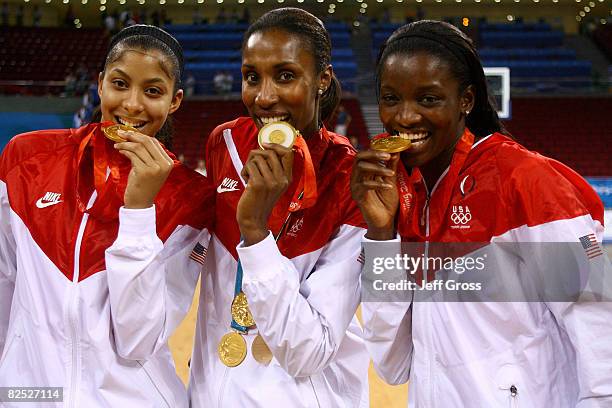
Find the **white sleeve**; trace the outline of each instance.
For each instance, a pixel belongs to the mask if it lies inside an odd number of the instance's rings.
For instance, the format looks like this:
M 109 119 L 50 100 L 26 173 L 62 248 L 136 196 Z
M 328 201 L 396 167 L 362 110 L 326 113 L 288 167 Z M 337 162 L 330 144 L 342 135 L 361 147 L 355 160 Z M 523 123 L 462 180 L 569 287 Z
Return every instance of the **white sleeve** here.
M 10 207 L 5 183 L 0 180 L 0 356 L 2 355 L 7 333 L 14 289 L 15 288 L 16 268 L 16 246 L 14 237 L 12 233 L 10 221 Z
M 293 377 L 309 376 L 320 372 L 332 362 L 346 333 L 349 324 L 354 316 L 360 300 L 360 276 L 361 265 L 358 260 L 360 249 L 360 241 L 364 229 L 344 224 L 333 239 L 324 246 L 308 279 L 300 284 L 300 274 L 292 262 L 281 254 L 271 234 L 261 242 L 248 247 L 239 244 L 237 248 L 244 273 L 242 288 L 248 299 L 250 309 L 257 324 L 259 332 L 282 367 Z
M 534 251 L 533 260 L 528 263 L 527 268 L 535 268 L 542 273 L 547 286 L 558 284 L 556 281 L 569 281 L 572 276 L 580 280 L 581 297 L 576 301 L 571 301 L 543 299 L 561 328 L 565 331 L 575 353 L 576 363 L 576 377 L 578 388 L 578 408 L 596 408 L 612 406 L 612 348 L 610 344 L 612 337 L 612 268 L 608 257 L 601 245 L 603 226 L 587 215 L 568 220 L 561 220 L 539 226 L 522 229 L 515 239 L 520 242 L 548 242 L 541 251 Z M 601 248 L 601 254 L 590 258 L 580 243 L 578 238 L 592 235 L 598 241 L 597 245 Z M 554 283 L 551 278 L 552 273 L 562 274 Z
M 362 314 L 364 329 L 364 338 L 366 346 L 378 374 L 386 383 L 394 385 L 406 383 L 409 379 L 411 367 L 413 350 L 412 333 L 412 292 L 406 301 L 393 301 L 393 299 L 376 301 L 362 301 Z M 399 237 L 393 240 L 385 241 L 373 241 L 363 237 L 365 260 L 367 264 L 373 256 L 382 256 L 393 257 L 397 254 L 401 253 L 400 249 L 401 243 Z M 369 253 L 373 248 L 369 243 L 376 243 L 376 255 Z M 362 285 L 370 285 L 364 275 Z M 405 278 L 406 271 L 395 271 Z
M 179 226 L 163 244 L 156 234 L 155 206 L 145 209 L 120 209 L 118 237 L 111 247 L 106 250 L 106 263 L 113 329 L 118 354 L 124 358 L 135 360 L 145 360 L 162 347 L 185 316 L 191 304 L 201 265 L 190 258 L 191 253 L 198 241 L 205 249 L 208 245 L 209 235 L 207 230 L 199 231 L 187 226 Z

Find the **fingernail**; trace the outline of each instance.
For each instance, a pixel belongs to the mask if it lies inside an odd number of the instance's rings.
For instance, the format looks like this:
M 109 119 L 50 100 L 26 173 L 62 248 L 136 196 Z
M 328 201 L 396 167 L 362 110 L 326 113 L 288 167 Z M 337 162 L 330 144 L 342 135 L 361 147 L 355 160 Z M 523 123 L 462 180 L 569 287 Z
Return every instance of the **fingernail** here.
M 384 153 L 380 153 L 379 156 L 382 160 L 389 160 L 391 157 L 389 153 L 383 152 Z

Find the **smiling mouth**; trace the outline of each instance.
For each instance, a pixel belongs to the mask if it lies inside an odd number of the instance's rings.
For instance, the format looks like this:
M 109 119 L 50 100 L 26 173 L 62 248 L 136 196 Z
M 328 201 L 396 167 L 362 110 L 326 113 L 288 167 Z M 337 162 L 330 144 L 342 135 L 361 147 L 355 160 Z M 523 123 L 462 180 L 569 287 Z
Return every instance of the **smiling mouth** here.
M 267 125 L 267 124 L 279 122 L 283 121 L 287 121 L 289 119 L 289 115 L 286 115 L 282 116 L 278 116 L 262 117 L 258 117 L 258 118 L 262 123 L 263 125 Z
M 397 131 L 396 130 L 395 135 L 401 138 L 409 140 L 414 144 L 415 143 L 423 142 L 430 138 L 430 136 L 428 132 L 401 132 Z
M 130 126 L 136 129 L 141 129 L 149 122 L 143 121 L 139 121 L 131 119 L 122 118 L 118 116 L 115 116 L 115 118 L 116 122 L 121 124 L 123 125 Z

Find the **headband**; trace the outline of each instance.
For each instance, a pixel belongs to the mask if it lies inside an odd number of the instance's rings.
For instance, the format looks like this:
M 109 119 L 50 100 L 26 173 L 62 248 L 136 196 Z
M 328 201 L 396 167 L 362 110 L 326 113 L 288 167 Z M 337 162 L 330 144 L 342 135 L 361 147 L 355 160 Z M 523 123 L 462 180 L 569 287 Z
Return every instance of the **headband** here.
M 122 30 L 112 37 L 109 47 L 109 51 L 119 42 L 127 38 L 135 36 L 150 36 L 160 41 L 164 44 L 168 46 L 173 53 L 177 58 L 179 65 L 180 76 L 183 77 L 184 65 L 184 60 L 182 47 L 178 41 L 170 34 L 158 27 L 149 25 L 140 24 L 130 26 Z

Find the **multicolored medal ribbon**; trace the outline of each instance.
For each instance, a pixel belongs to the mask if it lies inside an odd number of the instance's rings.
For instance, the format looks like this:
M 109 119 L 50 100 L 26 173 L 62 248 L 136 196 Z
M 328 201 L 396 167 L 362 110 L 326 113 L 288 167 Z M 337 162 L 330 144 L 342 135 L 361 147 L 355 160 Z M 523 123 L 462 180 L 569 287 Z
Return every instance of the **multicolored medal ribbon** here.
M 232 320 L 230 326 L 234 331 L 228 333 L 223 336 L 218 346 L 218 354 L 220 359 L 223 364 L 229 367 L 235 367 L 241 364 L 245 359 L 247 352 L 247 346 L 243 335 L 255 326 L 255 321 L 250 311 L 247 298 L 242 289 L 243 270 L 239 259 L 237 269 L 235 284 L 234 297 L 231 307 Z M 269 364 L 273 357 L 271 351 L 259 333 L 258 333 L 252 345 L 251 351 L 254 358 L 257 362 L 265 365 Z M 292 212 L 290 212 L 275 239 L 276 243 L 282 235 L 290 220 Z

